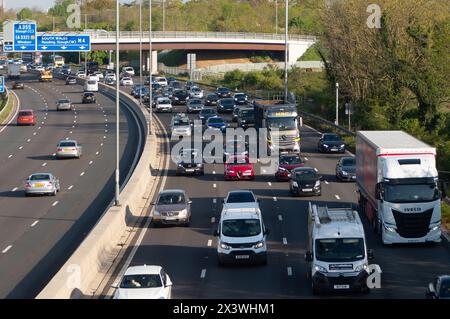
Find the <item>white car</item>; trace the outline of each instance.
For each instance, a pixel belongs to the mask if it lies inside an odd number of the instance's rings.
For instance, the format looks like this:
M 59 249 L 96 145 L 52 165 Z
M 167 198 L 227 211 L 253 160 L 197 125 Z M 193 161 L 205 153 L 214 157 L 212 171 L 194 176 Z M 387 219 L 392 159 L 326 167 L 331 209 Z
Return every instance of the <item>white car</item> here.
M 227 196 L 223 201 L 223 208 L 243 208 L 241 207 L 260 209 L 259 202 L 258 198 L 256 197 L 252 191 L 248 190 L 234 190 L 229 192 Z
M 98 81 L 92 77 L 85 82 L 84 89 L 85 92 L 98 92 Z
M 82 146 L 75 140 L 62 140 L 57 144 L 56 158 L 60 159 L 61 158 L 80 158 L 82 155 Z
M 81 71 L 77 71 L 75 75 L 76 76 L 82 78 L 86 78 L 86 76 L 85 72 Z M 37 67 L 36 70 L 38 70 Z
M 95 70 L 94 75 L 96 75 L 99 80 L 104 79 L 104 76 L 102 72 L 100 71 L 96 71 Z
M 114 73 L 107 73 L 105 77 L 105 80 L 109 79 L 113 79 L 111 80 L 116 81 L 116 74 Z
M 132 78 L 130 77 L 123 77 L 120 81 L 120 85 L 125 86 L 132 86 L 134 84 Z
M 135 74 L 134 68 L 132 67 L 123 67 L 122 69 L 122 73 L 126 73 L 132 76 L 136 75 Z
M 112 287 L 117 289 L 114 295 L 114 299 L 171 299 L 172 282 L 168 274 L 163 269 L 161 266 L 152 266 L 145 265 L 141 266 L 137 266 L 129 267 L 118 285 Z
M 195 86 L 191 88 L 190 93 L 190 97 L 193 98 L 203 98 L 204 94 L 202 89 L 196 86 Z
M 163 87 L 164 87 L 168 86 L 168 82 L 166 78 L 164 77 L 155 77 L 154 82 L 155 82 L 162 86 Z
M 172 112 L 172 105 L 171 100 L 167 97 L 158 97 L 156 100 L 155 111 L 158 112 Z

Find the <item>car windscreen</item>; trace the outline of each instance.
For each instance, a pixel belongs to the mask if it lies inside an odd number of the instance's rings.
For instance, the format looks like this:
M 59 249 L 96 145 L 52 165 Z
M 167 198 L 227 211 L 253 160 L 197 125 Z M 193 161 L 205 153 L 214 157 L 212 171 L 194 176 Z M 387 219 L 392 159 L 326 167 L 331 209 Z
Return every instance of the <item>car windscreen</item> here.
M 326 141 L 339 141 L 342 139 L 337 135 L 324 135 L 323 140 Z
M 221 102 L 221 104 L 225 106 L 229 106 L 234 105 L 234 103 L 233 99 L 222 99 Z
M 315 239 L 315 253 L 316 259 L 321 261 L 328 262 L 350 262 L 363 259 L 365 255 L 364 240 L 361 238 L 328 238 L 324 239 Z
M 229 89 L 227 88 L 221 87 L 217 89 L 218 92 L 223 93 L 228 93 L 229 91 Z
M 216 113 L 214 109 L 202 109 L 200 113 L 201 114 L 214 114 Z
M 42 180 L 50 180 L 50 175 L 46 174 L 34 174 L 36 175 L 32 175 L 30 178 L 31 181 Z
M 284 156 L 286 157 L 281 157 L 279 163 L 283 165 L 290 165 L 301 164 L 303 163 L 300 157 L 298 156 Z
M 213 94 L 209 95 L 207 95 L 207 99 L 210 100 L 217 100 L 218 99 L 217 95 Z
M 143 288 L 153 288 L 162 287 L 162 283 L 159 274 L 148 274 L 144 275 L 125 275 L 120 285 L 120 288 L 126 289 Z
M 90 81 L 92 80 L 90 80 L 86 82 L 90 85 L 95 85 L 97 82 L 94 80 Z
M 440 298 L 450 298 L 450 278 L 445 278 L 447 279 L 442 279 L 440 290 L 438 293 Z
M 395 203 L 406 203 L 425 202 L 434 201 L 439 199 L 439 190 L 436 183 L 432 183 L 430 184 L 402 184 L 398 185 L 388 184 L 384 184 L 383 195 L 383 199 L 388 202 Z
M 343 159 L 342 162 L 342 166 L 354 166 L 356 165 L 355 158 L 349 158 L 347 159 Z
M 160 195 L 157 205 L 165 205 L 182 204 L 185 202 L 185 198 L 183 194 L 181 193 L 166 193 Z
M 253 194 L 249 192 L 233 192 L 231 193 L 230 193 L 227 199 L 227 203 L 240 203 L 255 202 L 255 200 Z
M 222 235 L 229 237 L 246 237 L 255 236 L 261 233 L 261 225 L 259 219 L 231 219 L 222 221 Z
M 245 117 L 253 117 L 254 115 L 254 110 L 252 109 L 247 110 L 243 109 L 244 110 L 240 110 L 240 116 Z
M 31 116 L 33 113 L 29 111 L 20 111 L 18 115 L 21 116 Z
M 76 143 L 74 142 L 61 142 L 60 144 L 59 142 L 59 147 L 75 147 L 76 145 Z
M 180 91 L 176 91 L 175 90 L 174 95 L 187 95 L 188 94 L 187 91 L 183 90 L 178 90 Z
M 171 104 L 171 101 L 168 99 L 159 99 L 158 102 L 158 104 Z
M 84 96 L 87 97 L 92 97 L 95 95 L 92 93 L 85 93 Z
M 224 123 L 224 120 L 221 118 L 209 118 L 208 121 L 208 123 L 212 124 L 211 123 L 217 124 L 215 123 Z
M 236 165 L 249 164 L 250 162 L 250 161 L 248 157 L 237 156 L 239 157 L 233 156 L 229 156 L 226 160 L 226 164 L 230 166 L 232 165 Z
M 188 118 L 183 118 L 181 119 L 175 119 L 174 122 L 174 126 L 185 126 L 190 124 Z
M 295 178 L 299 180 L 311 181 L 318 180 L 318 174 L 313 170 L 302 170 L 298 171 L 295 171 Z
M 70 103 L 70 100 L 66 99 L 62 99 L 57 102 L 61 104 Z
M 193 99 L 189 101 L 189 104 L 193 105 L 191 104 L 195 104 L 199 105 L 202 104 L 202 101 L 198 99 Z
M 235 94 L 234 97 L 237 98 L 244 98 L 244 100 L 247 96 L 244 94 Z

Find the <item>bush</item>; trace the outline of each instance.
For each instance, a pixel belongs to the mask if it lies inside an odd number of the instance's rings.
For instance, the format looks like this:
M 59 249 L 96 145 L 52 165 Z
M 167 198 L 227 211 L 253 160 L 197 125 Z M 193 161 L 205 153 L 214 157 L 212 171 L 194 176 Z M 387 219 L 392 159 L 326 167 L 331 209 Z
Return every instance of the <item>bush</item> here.
M 448 229 L 446 230 L 450 230 L 450 206 L 444 201 L 441 202 L 441 206 L 442 224 Z

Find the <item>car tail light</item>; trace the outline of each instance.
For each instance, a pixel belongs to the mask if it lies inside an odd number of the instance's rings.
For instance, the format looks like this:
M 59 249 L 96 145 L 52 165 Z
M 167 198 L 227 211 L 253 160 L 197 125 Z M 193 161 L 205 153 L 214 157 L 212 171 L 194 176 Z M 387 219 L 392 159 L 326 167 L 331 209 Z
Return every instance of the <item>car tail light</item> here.
M 31 184 L 27 182 L 25 186 L 26 188 L 30 188 L 31 186 Z
M 47 183 L 47 186 L 52 186 L 53 184 L 51 181 Z
M 62 151 L 62 148 L 57 148 L 58 153 L 59 152 Z

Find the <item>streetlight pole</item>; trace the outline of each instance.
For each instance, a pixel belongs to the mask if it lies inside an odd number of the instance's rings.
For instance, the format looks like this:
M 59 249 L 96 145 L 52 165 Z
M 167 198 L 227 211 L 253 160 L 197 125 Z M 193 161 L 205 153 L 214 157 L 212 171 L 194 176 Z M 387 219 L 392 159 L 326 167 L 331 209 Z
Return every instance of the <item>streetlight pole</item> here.
M 115 205 L 118 206 L 120 205 L 119 197 L 120 193 L 119 180 L 120 175 L 119 164 L 119 108 L 120 104 L 119 83 L 119 53 L 120 49 L 119 42 L 119 35 L 120 25 L 119 14 L 120 16 L 119 8 L 120 8 L 119 4 L 119 0 L 116 0 L 116 158 L 115 181 Z
M 163 1 L 163 32 L 165 32 L 165 0 L 161 0 Z
M 153 100 L 152 87 L 152 71 L 153 67 L 152 50 L 152 0 L 149 0 L 149 77 L 150 81 L 149 86 L 149 129 L 148 127 L 149 134 L 152 134 L 152 123 L 153 115 L 152 104 Z
M 285 90 L 284 94 L 285 102 L 289 101 L 288 100 L 288 8 L 289 4 L 287 0 L 285 2 L 285 53 L 284 74 L 284 84 Z
M 140 105 L 142 105 L 142 88 L 141 90 L 143 83 L 142 71 L 143 73 L 142 64 L 142 1 L 144 0 L 140 0 L 139 3 L 139 34 L 140 38 L 139 43 L 139 47 L 140 67 L 140 83 L 141 87 L 139 90 L 139 97 Z
M 276 19 L 276 23 L 275 27 L 276 31 L 276 34 L 278 34 L 278 0 L 275 0 L 275 5 Z
M 87 52 L 84 52 L 84 56 L 85 60 L 84 58 L 85 66 L 84 71 L 87 78 L 88 73 L 87 68 Z M 87 14 L 85 14 L 85 31 L 87 28 Z
M 336 88 L 336 117 L 335 124 L 338 125 L 339 125 L 338 117 L 339 117 L 338 111 L 339 103 L 338 99 L 339 97 L 339 84 L 337 81 L 335 86 Z

